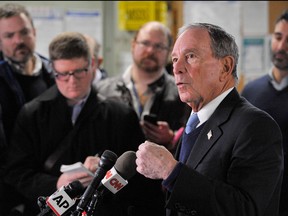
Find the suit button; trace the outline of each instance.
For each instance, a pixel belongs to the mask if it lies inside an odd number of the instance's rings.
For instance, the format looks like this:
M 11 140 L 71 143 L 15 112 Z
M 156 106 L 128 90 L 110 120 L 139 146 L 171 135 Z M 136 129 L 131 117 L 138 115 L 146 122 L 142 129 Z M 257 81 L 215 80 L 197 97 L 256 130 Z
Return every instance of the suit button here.
M 181 210 L 181 205 L 179 203 L 175 203 L 174 207 L 175 205 L 175 209 L 179 210 L 180 208 Z
M 175 205 L 174 205 L 176 210 L 180 212 L 184 212 L 186 208 L 184 207 L 186 206 L 184 206 L 179 203 L 175 203 Z
M 191 210 L 190 215 L 195 216 L 197 215 L 197 211 L 195 210 Z

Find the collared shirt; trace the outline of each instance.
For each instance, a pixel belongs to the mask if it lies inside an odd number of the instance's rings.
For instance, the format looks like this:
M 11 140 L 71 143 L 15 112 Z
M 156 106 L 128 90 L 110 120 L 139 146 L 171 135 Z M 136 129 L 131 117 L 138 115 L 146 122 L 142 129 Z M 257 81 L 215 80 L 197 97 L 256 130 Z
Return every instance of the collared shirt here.
M 202 124 L 207 121 L 216 109 L 218 106 L 222 101 L 233 89 L 233 87 L 224 92 L 220 95 L 218 96 L 207 104 L 198 112 L 197 113 L 200 123 L 195 127 L 199 127 Z M 194 113 L 192 109 L 191 116 Z
M 82 99 L 77 102 L 77 103 L 72 106 L 73 107 L 72 110 L 71 120 L 73 125 L 75 124 L 78 117 L 87 100 L 91 90 L 90 90 L 88 94 Z
M 101 80 L 102 78 L 102 73 L 98 67 L 96 70 L 96 72 L 95 77 L 93 81 L 93 84 L 95 84 Z
M 288 85 L 288 76 L 286 76 L 286 77 L 282 79 L 280 83 L 276 82 L 276 81 L 273 74 L 273 68 L 271 68 L 269 72 L 270 73 L 268 73 L 271 78 L 271 83 L 274 88 L 278 91 L 280 91 L 287 87 Z
M 43 64 L 41 59 L 40 56 L 35 53 L 33 55 L 35 59 L 35 63 L 34 68 L 32 72 L 32 75 L 35 76 L 39 75 L 41 71 L 42 67 L 42 63 Z M 5 56 L 4 55 L 4 60 L 8 62 L 8 64 L 12 66 L 15 70 L 15 72 L 19 73 L 20 74 L 26 75 L 28 73 L 25 73 L 24 69 L 18 64 L 12 61 L 8 58 Z

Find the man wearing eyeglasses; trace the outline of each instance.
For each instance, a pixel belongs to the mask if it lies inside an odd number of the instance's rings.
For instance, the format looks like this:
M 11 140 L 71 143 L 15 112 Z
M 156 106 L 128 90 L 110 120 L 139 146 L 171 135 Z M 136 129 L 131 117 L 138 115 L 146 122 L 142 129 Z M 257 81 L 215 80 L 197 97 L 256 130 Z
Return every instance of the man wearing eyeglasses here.
M 72 164 L 81 161 L 87 169 L 94 173 L 98 167 L 99 157 L 105 149 L 111 150 L 119 156 L 129 150 L 136 151 L 139 145 L 144 139 L 144 135 L 139 124 L 137 116 L 134 110 L 123 104 L 118 103 L 112 100 L 105 100 L 103 96 L 99 95 L 92 86 L 95 73 L 92 66 L 96 62 L 91 60 L 91 55 L 85 38 L 82 34 L 73 32 L 66 32 L 60 34 L 53 39 L 49 46 L 49 53 L 56 84 L 34 100 L 23 107 L 16 122 L 15 132 L 13 135 L 12 146 L 9 152 L 10 163 L 8 165 L 8 170 L 5 180 L 30 201 L 29 211 L 25 215 L 36 215 L 39 211 L 37 204 L 37 198 L 41 196 L 48 197 L 62 186 L 66 185 L 76 180 L 80 181 L 85 187 L 89 185 L 93 177 L 85 172 L 67 173 L 60 173 L 60 166 Z M 136 174 L 129 182 L 125 189 L 114 195 L 112 193 L 107 195 L 95 210 L 97 215 L 114 216 L 128 215 L 129 209 L 135 209 L 142 215 L 148 215 L 146 211 L 152 211 L 152 215 L 161 215 L 164 210 L 164 196 L 159 191 L 153 190 L 154 181 Z
M 169 75 L 165 69 L 172 44 L 172 37 L 169 29 L 160 22 L 153 21 L 145 24 L 137 31 L 131 43 L 131 47 L 133 62 L 126 70 L 123 74 L 103 80 L 96 84 L 100 93 L 106 96 L 119 99 L 134 108 L 139 118 L 143 130 L 147 139 L 158 143 L 164 145 L 172 151 L 174 150 L 181 131 L 180 129 L 184 124 L 191 110 L 183 103 L 180 100 L 173 76 Z M 154 123 L 149 122 L 145 115 L 155 115 Z

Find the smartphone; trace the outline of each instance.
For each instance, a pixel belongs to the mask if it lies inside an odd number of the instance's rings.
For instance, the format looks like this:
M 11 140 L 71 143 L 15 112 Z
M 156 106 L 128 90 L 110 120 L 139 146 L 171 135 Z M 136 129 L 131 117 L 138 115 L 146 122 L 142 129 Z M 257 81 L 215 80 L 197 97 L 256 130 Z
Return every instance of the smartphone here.
M 146 121 L 152 124 L 157 125 L 157 116 L 154 114 L 150 114 L 148 115 L 144 115 L 143 119 L 145 120 L 143 121 Z

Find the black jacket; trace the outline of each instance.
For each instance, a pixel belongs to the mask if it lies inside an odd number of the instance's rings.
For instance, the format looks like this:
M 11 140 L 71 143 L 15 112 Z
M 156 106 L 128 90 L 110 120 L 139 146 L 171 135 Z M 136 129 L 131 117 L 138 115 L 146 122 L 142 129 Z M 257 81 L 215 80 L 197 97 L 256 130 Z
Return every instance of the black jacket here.
M 74 126 L 72 126 L 69 113 L 69 109 L 65 99 L 58 91 L 55 85 L 40 96 L 24 106 L 17 120 L 15 130 L 12 141 L 12 147 L 9 156 L 10 160 L 8 172 L 5 179 L 27 198 L 37 210 L 37 198 L 40 196 L 49 196 L 56 191 L 56 185 L 58 178 L 61 174 L 59 170 L 62 164 L 71 164 L 79 161 L 83 162 L 87 156 L 91 156 L 108 149 L 120 156 L 124 152 L 129 150 L 136 151 L 138 147 L 144 140 L 144 136 L 140 127 L 136 113 L 126 105 L 112 101 L 101 99 L 93 88 Z M 115 215 L 126 215 L 131 206 L 137 209 L 158 208 L 163 209 L 164 201 L 159 182 L 147 179 L 139 174 L 135 174 L 124 189 L 115 195 L 109 194 L 105 197 L 97 215 Z M 58 151 L 62 145 L 66 145 L 65 149 L 56 160 L 55 165 L 48 169 L 44 168 L 45 161 L 54 151 Z
M 20 195 L 14 193 L 12 188 L 2 182 L 3 180 L 2 176 L 4 175 L 5 164 L 4 160 L 11 159 L 6 157 L 6 149 L 10 144 L 10 139 L 14 125 L 15 121 L 19 111 L 24 104 L 42 93 L 47 89 L 52 86 L 55 82 L 53 77 L 51 68 L 47 59 L 39 55 L 41 59 L 42 63 L 42 68 L 38 76 L 26 76 L 16 73 L 12 67 L 4 60 L 1 51 L 0 53 L 0 194 L 5 194 L 7 195 L 0 198 L 0 215 L 8 215 L 9 209 L 14 205 L 18 205 L 22 200 Z
M 5 141 L 7 145 L 8 145 L 16 117 L 20 109 L 24 104 L 42 93 L 47 89 L 52 86 L 55 82 L 52 74 L 52 70 L 47 59 L 42 56 L 40 56 L 43 64 L 42 69 L 39 75 L 35 76 L 27 76 L 21 75 L 16 73 L 10 65 L 3 58 L 2 53 L 0 53 L 0 107 L 2 111 L 0 118 L 0 122 L 3 126 L 4 134 L 0 134 L 1 138 L 6 137 Z M 3 152 L 5 145 L 2 143 L 0 143 L 0 152 Z

